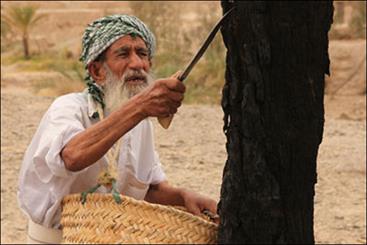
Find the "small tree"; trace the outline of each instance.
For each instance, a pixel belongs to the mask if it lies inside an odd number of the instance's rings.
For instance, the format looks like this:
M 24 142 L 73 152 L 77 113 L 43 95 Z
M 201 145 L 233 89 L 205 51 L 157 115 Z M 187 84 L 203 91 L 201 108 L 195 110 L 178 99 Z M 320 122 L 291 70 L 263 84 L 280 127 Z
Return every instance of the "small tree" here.
M 8 11 L 2 16 L 7 24 L 13 28 L 22 35 L 22 40 L 24 52 L 24 56 L 26 59 L 30 58 L 29 47 L 29 33 L 31 28 L 38 22 L 46 16 L 37 14 L 38 7 L 32 6 L 16 6 L 12 5 L 14 6 L 9 7 Z

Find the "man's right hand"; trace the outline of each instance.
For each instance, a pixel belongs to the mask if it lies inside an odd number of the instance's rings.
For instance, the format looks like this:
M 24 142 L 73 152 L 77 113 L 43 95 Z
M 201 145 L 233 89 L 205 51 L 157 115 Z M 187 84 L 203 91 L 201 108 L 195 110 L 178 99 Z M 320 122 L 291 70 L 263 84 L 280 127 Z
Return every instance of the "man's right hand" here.
M 172 114 L 176 113 L 178 108 L 181 104 L 184 97 L 185 87 L 183 83 L 177 79 L 178 73 L 177 73 L 170 78 L 160 79 L 155 81 L 154 83 L 141 93 L 139 95 L 143 113 L 148 117 L 165 117 Z

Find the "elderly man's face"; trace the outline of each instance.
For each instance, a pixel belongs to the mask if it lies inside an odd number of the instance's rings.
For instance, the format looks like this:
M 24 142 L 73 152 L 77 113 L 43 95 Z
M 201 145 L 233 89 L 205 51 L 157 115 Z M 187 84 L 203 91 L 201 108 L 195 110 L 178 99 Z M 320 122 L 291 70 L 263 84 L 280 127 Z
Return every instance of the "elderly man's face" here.
M 134 38 L 128 35 L 119 39 L 115 42 L 107 49 L 106 54 L 106 58 L 105 62 L 111 70 L 117 77 L 121 77 L 127 69 L 138 70 L 144 69 L 143 70 L 148 73 L 151 65 L 149 57 L 149 53 L 145 43 L 139 36 Z M 139 79 L 125 81 L 128 83 L 142 83 Z
M 151 63 L 148 50 L 145 43 L 141 38 L 137 37 L 134 38 L 128 35 L 127 35 L 114 42 L 106 51 L 103 59 L 99 61 L 95 61 L 90 65 L 89 70 L 95 81 L 103 87 L 104 97 L 107 112 L 113 112 L 124 100 L 133 96 L 144 89 L 153 81 L 149 71 Z

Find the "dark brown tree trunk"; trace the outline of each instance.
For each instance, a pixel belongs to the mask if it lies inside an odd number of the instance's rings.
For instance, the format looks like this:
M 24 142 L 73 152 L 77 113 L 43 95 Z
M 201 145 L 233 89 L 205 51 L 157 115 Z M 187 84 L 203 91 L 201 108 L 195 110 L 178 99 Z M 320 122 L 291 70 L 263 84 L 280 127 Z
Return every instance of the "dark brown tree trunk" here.
M 29 59 L 30 55 L 29 54 L 29 50 L 28 35 L 26 34 L 23 35 L 23 40 L 21 41 L 23 41 L 24 57 L 25 59 Z
M 233 7 L 237 7 L 222 29 L 223 38 L 227 49 L 225 83 L 223 90 L 222 105 L 225 114 L 224 121 L 224 130 L 227 137 L 227 148 L 228 158 L 224 169 L 219 212 L 221 218 L 217 243 L 244 243 L 287 244 L 314 243 L 313 221 L 314 203 L 314 186 L 317 180 L 316 167 L 318 148 L 322 140 L 324 120 L 324 74 L 329 74 L 328 33 L 332 22 L 333 6 L 331 1 L 308 1 L 304 2 L 282 1 L 251 1 L 247 2 L 237 1 L 222 1 L 223 12 Z

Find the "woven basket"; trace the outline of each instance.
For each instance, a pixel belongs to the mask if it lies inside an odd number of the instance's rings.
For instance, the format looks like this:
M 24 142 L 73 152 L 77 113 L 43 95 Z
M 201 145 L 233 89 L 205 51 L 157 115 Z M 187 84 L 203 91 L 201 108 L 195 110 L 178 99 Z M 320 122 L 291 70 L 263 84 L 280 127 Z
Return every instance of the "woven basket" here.
M 117 204 L 114 200 L 111 194 L 106 194 L 94 193 L 88 195 L 86 203 L 82 205 L 80 194 L 67 195 L 63 200 L 62 205 L 62 212 L 61 223 L 63 231 L 63 243 L 96 243 L 100 244 L 131 243 L 137 244 L 148 243 L 187 243 L 191 243 L 212 244 L 216 243 L 217 229 L 218 225 L 199 216 L 195 216 L 185 211 L 169 206 L 153 204 L 143 201 L 139 201 L 129 197 L 121 196 L 122 204 Z

